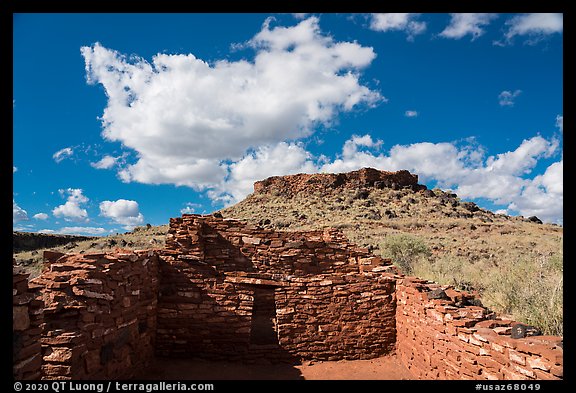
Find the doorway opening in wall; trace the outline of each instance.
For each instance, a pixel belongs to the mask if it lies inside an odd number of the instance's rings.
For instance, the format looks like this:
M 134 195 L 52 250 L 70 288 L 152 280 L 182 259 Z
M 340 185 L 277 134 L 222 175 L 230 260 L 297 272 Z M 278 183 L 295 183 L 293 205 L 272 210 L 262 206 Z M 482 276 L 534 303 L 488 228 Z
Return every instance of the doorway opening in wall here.
M 274 287 L 266 286 L 256 286 L 254 289 L 254 298 L 252 314 L 252 320 L 250 340 L 250 344 L 257 345 L 263 345 L 278 344 L 278 340 L 276 320 L 276 315 L 275 294 Z

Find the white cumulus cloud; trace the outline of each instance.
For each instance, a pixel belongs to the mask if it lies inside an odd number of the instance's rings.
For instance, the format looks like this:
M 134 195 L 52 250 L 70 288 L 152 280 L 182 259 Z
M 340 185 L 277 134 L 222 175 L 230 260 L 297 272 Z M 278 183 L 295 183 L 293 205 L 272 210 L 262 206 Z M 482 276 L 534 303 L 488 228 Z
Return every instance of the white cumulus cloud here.
M 16 223 L 21 221 L 25 221 L 29 220 L 26 210 L 22 209 L 15 201 L 13 198 L 13 223 Z
M 544 175 L 528 178 L 541 158 L 549 158 L 559 152 L 559 140 L 554 138 L 546 139 L 540 136 L 536 136 L 523 141 L 515 150 L 486 157 L 483 149 L 479 146 L 446 142 L 442 143 L 421 142 L 408 145 L 394 145 L 387 154 L 368 150 L 358 151 L 353 138 L 345 143 L 341 156 L 320 166 L 319 170 L 327 172 L 346 172 L 366 167 L 371 167 L 383 170 L 395 170 L 406 169 L 419 175 L 420 182 L 434 182 L 441 188 L 454 190 L 460 197 L 467 199 L 484 198 L 525 215 L 535 215 L 550 222 L 562 222 L 562 161 L 551 164 Z M 368 134 L 361 139 L 372 140 Z
M 34 215 L 33 218 L 37 220 L 44 220 L 48 219 L 48 215 L 45 213 L 38 213 Z
M 497 17 L 497 14 L 489 13 L 452 13 L 450 23 L 439 35 L 445 38 L 460 39 L 467 35 L 472 35 L 472 41 L 484 34 L 484 31 L 483 27 L 489 25 L 491 21 Z
M 313 162 L 313 156 L 301 144 L 281 142 L 275 145 L 263 146 L 245 156 L 240 160 L 234 163 L 230 167 L 230 174 L 227 180 L 223 182 L 213 191 L 208 194 L 212 199 L 220 200 L 227 204 L 237 202 L 241 200 L 247 195 L 253 191 L 253 182 L 272 176 L 293 174 L 300 173 L 313 173 L 317 170 Z
M 516 16 L 506 22 L 508 29 L 505 35 L 505 43 L 511 43 L 516 36 L 528 36 L 526 43 L 531 44 L 537 43 L 547 36 L 557 33 L 563 33 L 563 13 L 529 13 Z M 501 41 L 496 43 L 502 45 Z
M 416 35 L 424 33 L 427 27 L 426 22 L 422 22 L 417 20 L 420 14 L 416 13 L 376 13 L 371 15 L 370 24 L 370 29 L 384 32 L 397 30 L 398 31 L 404 31 L 407 35 L 407 40 L 412 41 Z
M 61 234 L 80 235 L 85 235 L 92 236 L 103 235 L 107 233 L 106 229 L 99 227 L 82 227 L 76 226 L 74 227 L 64 227 L 57 230 L 44 230 L 44 233 L 57 233 Z
M 498 96 L 499 104 L 501 106 L 514 106 L 514 101 L 522 92 L 521 90 L 509 91 L 506 90 L 501 92 Z
M 418 112 L 414 110 L 409 110 L 405 111 L 405 116 L 408 117 L 416 117 L 418 116 Z
M 556 120 L 556 125 L 561 132 L 563 132 L 563 116 L 561 115 L 557 115 Z
M 16 166 L 13 166 L 13 173 L 17 172 L 17 170 L 18 170 Z
M 73 155 L 74 151 L 71 147 L 67 147 L 55 152 L 52 156 L 56 163 L 59 163 L 65 159 L 69 158 Z
M 537 176 L 534 179 L 526 181 L 520 194 L 510 203 L 509 208 L 517 211 L 524 216 L 536 216 L 544 221 L 560 223 L 563 223 L 563 159 L 549 166 L 543 175 Z
M 115 201 L 104 201 L 99 204 L 100 211 L 100 215 L 111 219 L 116 223 L 123 225 L 125 229 L 129 230 L 133 229 L 137 225 L 143 223 L 144 217 L 139 211 L 139 206 L 137 202 L 132 200 L 119 199 Z
M 109 169 L 115 166 L 117 163 L 120 157 L 114 157 L 109 155 L 105 155 L 102 159 L 96 162 L 90 163 L 91 166 L 97 169 Z
M 58 190 L 61 196 L 68 195 L 67 200 L 64 204 L 58 206 L 52 210 L 52 214 L 56 217 L 61 217 L 68 221 L 89 221 L 87 210 L 81 207 L 81 205 L 86 204 L 89 200 L 83 193 L 83 189 L 75 189 L 69 188 L 65 190 L 62 189 Z
M 239 161 L 250 152 L 282 142 L 310 136 L 318 126 L 332 124 L 340 112 L 352 111 L 361 105 L 373 106 L 386 100 L 383 96 L 360 83 L 360 72 L 377 56 L 371 47 L 364 47 L 355 42 L 338 42 L 321 32 L 318 18 L 310 17 L 293 26 L 271 27 L 272 19 L 267 19 L 258 33 L 242 47 L 256 52 L 252 60 L 219 60 L 209 63 L 190 54 L 156 54 L 150 63 L 143 58 L 127 57 L 98 43 L 80 49 L 85 61 L 88 83 L 101 83 L 109 99 L 102 117 L 104 139 L 120 142 L 137 153 L 138 162 L 122 166 L 118 174 L 121 180 L 153 184 L 171 184 L 188 186 L 198 190 L 217 187 L 229 174 L 230 164 Z
M 188 202 L 184 205 L 186 206 L 180 210 L 180 213 L 183 214 L 191 214 L 195 213 L 196 209 L 202 207 L 202 205 L 194 203 Z

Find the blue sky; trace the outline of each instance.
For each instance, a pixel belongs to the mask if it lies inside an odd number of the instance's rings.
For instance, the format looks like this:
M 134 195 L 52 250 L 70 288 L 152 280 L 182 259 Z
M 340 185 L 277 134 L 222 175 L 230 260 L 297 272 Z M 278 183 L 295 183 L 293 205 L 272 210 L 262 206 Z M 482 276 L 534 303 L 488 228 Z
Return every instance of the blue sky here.
M 483 207 L 513 215 L 537 216 L 548 222 L 563 223 L 563 16 L 554 14 L 15 14 L 13 28 L 13 226 L 15 230 L 105 235 L 148 223 L 159 225 L 184 212 L 208 213 L 243 199 L 251 190 L 254 181 L 270 176 L 306 172 L 344 172 L 369 166 L 384 170 L 407 169 L 420 176 L 420 184 L 454 190 L 462 199 L 471 200 Z

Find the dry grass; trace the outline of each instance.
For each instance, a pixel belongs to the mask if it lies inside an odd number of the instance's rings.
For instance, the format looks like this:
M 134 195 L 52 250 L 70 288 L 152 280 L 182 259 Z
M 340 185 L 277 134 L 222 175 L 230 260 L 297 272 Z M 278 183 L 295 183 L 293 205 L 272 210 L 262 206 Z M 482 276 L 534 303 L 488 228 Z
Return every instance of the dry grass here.
M 122 249 L 131 250 L 140 249 L 161 248 L 164 246 L 165 236 L 170 226 L 167 225 L 152 227 L 137 227 L 131 232 L 103 237 L 93 240 L 79 241 L 60 246 L 49 248 L 50 250 L 65 253 L 80 254 L 93 252 L 110 251 L 116 249 Z M 31 278 L 38 276 L 41 272 L 43 264 L 43 252 L 48 249 L 40 249 L 32 251 L 25 251 L 13 254 L 17 264 L 21 265 L 31 274 Z
M 427 279 L 469 290 L 476 290 L 481 296 L 483 303 L 497 312 L 507 314 L 517 320 L 538 326 L 544 333 L 562 335 L 562 302 L 563 228 L 555 225 L 539 225 L 518 217 L 499 215 L 480 209 L 472 212 L 468 204 L 439 190 L 434 190 L 436 196 L 428 196 L 408 190 L 372 189 L 366 199 L 357 198 L 357 189 L 340 192 L 321 190 L 305 195 L 297 195 L 291 199 L 269 195 L 252 195 L 236 205 L 222 211 L 224 216 L 244 220 L 279 230 L 308 230 L 329 227 L 340 228 L 354 243 L 368 247 L 378 254 L 390 256 L 387 239 L 394 239 L 405 233 L 418 240 L 414 243 L 406 242 L 405 247 L 416 247 L 420 241 L 429 252 L 419 254 L 408 268 L 405 260 L 395 261 L 406 272 Z
M 358 190 L 335 191 L 317 190 L 288 199 L 278 195 L 251 195 L 238 204 L 222 211 L 224 217 L 240 219 L 268 228 L 280 230 L 310 230 L 332 227 L 340 228 L 353 243 L 370 248 L 374 253 L 388 256 L 391 252 L 388 245 L 405 235 L 413 237 L 394 252 L 410 256 L 410 248 L 421 249 L 411 257 L 396 261 L 404 271 L 426 279 L 468 290 L 475 290 L 479 292 L 485 305 L 500 313 L 508 314 L 516 320 L 538 326 L 544 333 L 562 335 L 563 275 L 563 227 L 551 225 L 539 225 L 518 217 L 510 217 L 483 210 L 471 211 L 469 205 L 439 190 L 434 190 L 436 196 L 427 196 L 407 190 L 372 189 L 367 198 L 358 197 Z M 100 238 L 95 241 L 80 242 L 56 248 L 60 252 L 78 253 L 106 251 L 116 248 L 133 249 L 162 248 L 169 225 L 149 228 L 141 227 L 130 233 Z M 37 251 L 15 254 L 15 258 L 36 275 L 41 269 L 42 249 Z

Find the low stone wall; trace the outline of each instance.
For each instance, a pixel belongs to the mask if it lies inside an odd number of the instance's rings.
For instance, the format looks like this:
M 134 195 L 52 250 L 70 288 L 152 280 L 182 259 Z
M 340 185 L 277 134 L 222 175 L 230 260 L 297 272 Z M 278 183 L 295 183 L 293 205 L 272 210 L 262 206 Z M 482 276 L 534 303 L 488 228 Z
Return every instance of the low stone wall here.
M 280 346 L 286 351 L 301 359 L 320 360 L 362 359 L 374 358 L 392 352 L 396 341 L 395 314 L 395 282 L 393 278 L 375 273 L 353 274 L 341 275 L 322 275 L 311 277 L 290 279 L 289 285 L 277 288 L 276 293 L 277 321 Z
M 396 314 L 397 344 L 397 353 L 404 365 L 419 379 L 472 379 L 517 380 L 535 379 L 539 380 L 563 379 L 563 356 L 562 341 L 561 337 L 537 336 L 515 339 L 510 336 L 511 328 L 516 322 L 496 317 L 483 307 L 467 305 L 466 294 L 450 289 L 443 291 L 450 299 L 430 299 L 433 290 L 440 287 L 436 284 L 430 284 L 423 280 L 407 277 L 398 280 L 396 288 L 397 301 Z
M 28 286 L 28 274 L 20 267 L 13 266 L 13 369 L 13 377 L 17 380 L 30 380 L 39 379 L 41 375 L 41 367 L 42 359 L 40 339 L 42 330 L 41 326 L 43 322 L 43 304 L 41 300 L 36 299 L 37 293 Z
M 166 239 L 166 247 L 169 255 L 174 255 L 176 259 L 193 262 L 200 261 L 223 272 L 240 271 L 276 274 L 299 275 L 357 272 L 361 270 L 370 270 L 375 266 L 391 265 L 390 261 L 371 254 L 368 250 L 351 244 L 341 231 L 330 229 L 323 231 L 297 232 L 278 232 L 261 228 L 234 220 L 230 220 L 209 216 L 189 215 L 185 214 L 180 218 L 171 218 L 170 229 Z
M 158 280 L 158 257 L 154 251 L 105 254 L 65 255 L 47 266 L 46 272 L 31 282 L 43 289 L 44 313 L 44 330 L 41 340 L 43 357 L 42 378 L 49 379 L 114 379 L 131 377 L 135 371 L 145 366 L 153 355 L 156 326 L 156 311 Z
M 187 261 L 181 261 L 169 255 L 163 255 L 160 270 L 161 277 L 157 315 L 156 353 L 161 356 L 178 357 L 199 357 L 214 360 L 225 360 L 234 361 L 242 359 L 248 349 L 250 332 L 253 289 L 239 284 L 228 282 L 210 267 L 194 265 Z

